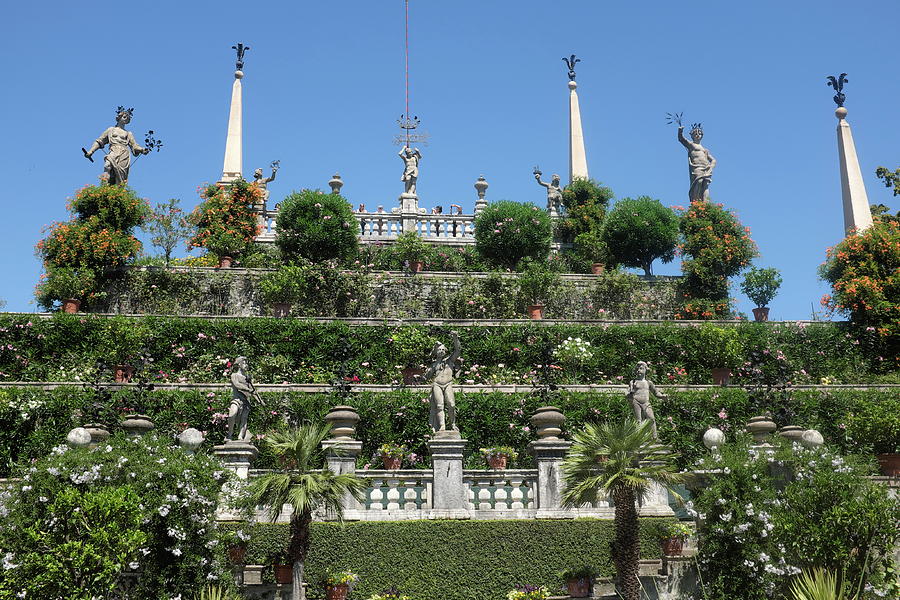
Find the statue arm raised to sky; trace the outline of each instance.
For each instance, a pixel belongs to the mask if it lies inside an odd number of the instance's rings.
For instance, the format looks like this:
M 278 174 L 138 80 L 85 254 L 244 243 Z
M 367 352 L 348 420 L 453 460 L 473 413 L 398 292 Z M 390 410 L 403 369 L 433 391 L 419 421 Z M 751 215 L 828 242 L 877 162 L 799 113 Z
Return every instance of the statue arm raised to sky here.
M 94 152 L 109 145 L 109 150 L 104 159 L 104 173 L 109 184 L 126 184 L 128 179 L 132 152 L 136 156 L 149 153 L 150 150 L 142 147 L 137 143 L 132 133 L 124 128 L 131 120 L 133 109 L 126 109 L 120 106 L 117 112 L 116 125 L 108 128 L 97 138 L 88 150 L 83 150 L 85 157 L 93 162 L 92 156 Z
M 556 215 L 560 210 L 562 202 L 562 190 L 560 184 L 560 176 L 557 174 L 552 174 L 550 183 L 541 181 L 541 177 L 542 173 L 536 169 L 534 175 L 537 183 L 541 186 L 547 188 L 547 210 Z
M 688 150 L 690 182 L 689 198 L 691 202 L 708 200 L 708 190 L 711 180 L 713 170 L 716 165 L 716 160 L 707 149 L 702 146 L 700 142 L 703 137 L 703 129 L 700 123 L 693 124 L 690 134 L 692 139 L 688 141 L 683 134 L 684 126 L 679 123 L 678 130 L 678 140 Z
M 421 158 L 421 154 L 418 148 L 411 149 L 406 145 L 398 154 L 404 162 L 405 166 L 401 179 L 405 184 L 405 194 L 416 195 L 416 187 L 418 174 L 418 163 Z

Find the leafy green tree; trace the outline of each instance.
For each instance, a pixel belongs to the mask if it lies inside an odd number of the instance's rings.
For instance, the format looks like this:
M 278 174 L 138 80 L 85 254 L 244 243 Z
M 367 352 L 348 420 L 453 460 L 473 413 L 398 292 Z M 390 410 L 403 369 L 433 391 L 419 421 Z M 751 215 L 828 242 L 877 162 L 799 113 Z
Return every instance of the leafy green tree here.
M 515 268 L 519 261 L 526 257 L 542 260 L 546 258 L 550 250 L 551 234 L 551 222 L 547 213 L 532 204 L 523 204 L 511 201 L 502 200 L 491 204 L 475 218 L 475 231 L 476 247 L 485 259 L 494 265 L 506 268 Z
M 561 237 L 567 241 L 574 241 L 577 236 L 586 232 L 599 230 L 604 220 L 609 202 L 614 195 L 611 189 L 592 179 L 577 178 L 563 189 L 563 204 L 566 210 L 565 216 L 559 223 L 559 232 Z
M 234 257 L 248 251 L 252 246 L 255 237 L 259 232 L 256 216 L 253 211 L 253 206 L 262 202 L 262 193 L 260 189 L 242 179 L 237 179 L 224 188 L 214 185 L 207 186 L 201 193 L 203 200 L 186 219 L 197 229 L 188 242 L 188 248 L 202 247 L 218 257 L 230 256 Z
M 282 513 L 286 504 L 291 508 L 288 555 L 293 565 L 293 578 L 292 599 L 301 600 L 305 597 L 302 590 L 304 565 L 310 546 L 310 525 L 314 510 L 323 509 L 341 519 L 343 512 L 342 500 L 349 495 L 359 500 L 366 486 L 365 481 L 354 474 L 336 474 L 324 465 L 324 456 L 321 444 L 328 434 L 330 427 L 313 424 L 307 424 L 290 431 L 270 433 L 264 440 L 281 465 L 281 470 L 267 474 L 253 481 L 246 496 L 246 506 L 251 507 L 262 505 L 268 506 L 273 523 Z
M 281 203 L 278 211 L 276 244 L 281 250 L 285 259 L 289 260 L 297 256 L 312 260 L 336 258 L 346 259 L 355 256 L 357 250 L 359 227 L 351 207 L 345 198 L 337 194 L 325 194 L 317 190 L 304 190 L 289 195 Z
M 885 187 L 889 188 L 893 187 L 893 195 L 896 196 L 900 195 L 900 168 L 899 168 L 892 172 L 884 167 L 878 167 L 876 170 L 876 177 L 883 180 Z
M 162 249 L 166 266 L 169 265 L 172 253 L 179 243 L 186 240 L 190 237 L 192 230 L 183 211 L 180 207 L 178 199 L 173 198 L 164 203 L 157 204 L 144 227 L 151 236 L 151 244 Z
M 624 600 L 639 600 L 641 589 L 639 574 L 640 548 L 637 502 L 655 483 L 669 489 L 683 478 L 673 469 L 671 454 L 653 454 L 660 448 L 653 435 L 650 420 L 639 423 L 632 419 L 600 424 L 586 424 L 584 430 L 573 435 L 573 444 L 561 467 L 566 487 L 563 497 L 564 505 L 575 506 L 595 502 L 603 496 L 610 497 L 614 505 L 615 536 L 612 545 L 612 554 L 619 586 Z
M 625 198 L 617 202 L 607 217 L 601 231 L 601 236 L 614 262 L 629 267 L 642 268 L 646 276 L 652 275 L 652 262 L 659 258 L 666 264 L 674 259 L 679 230 L 679 220 L 673 210 L 662 205 L 659 201 L 646 196 L 642 196 L 635 199 Z

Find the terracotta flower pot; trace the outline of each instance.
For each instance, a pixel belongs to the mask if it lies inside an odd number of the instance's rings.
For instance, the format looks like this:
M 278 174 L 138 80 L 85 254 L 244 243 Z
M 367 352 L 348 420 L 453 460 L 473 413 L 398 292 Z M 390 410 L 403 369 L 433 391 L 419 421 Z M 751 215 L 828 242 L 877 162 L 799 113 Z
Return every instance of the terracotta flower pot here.
M 114 381 L 117 383 L 130 383 L 134 373 L 135 369 L 132 365 L 116 365 L 114 369 Z
M 345 584 L 339 584 L 341 585 L 327 586 L 326 589 L 326 600 L 345 600 L 349 592 L 349 586 Z
M 219 261 L 218 268 L 223 269 L 231 268 L 233 262 L 233 258 L 229 256 L 220 256 Z
M 272 303 L 272 310 L 274 317 L 279 318 L 284 318 L 290 315 L 291 303 L 280 302 Z
M 764 322 L 768 321 L 769 311 L 769 307 L 757 307 L 752 309 L 753 314 L 755 322 Z
M 712 380 L 714 385 L 727 386 L 730 382 L 730 378 L 731 374 L 730 369 L 726 368 L 712 368 L 711 371 Z
M 238 545 L 232 546 L 228 549 L 227 553 L 229 561 L 233 564 L 237 565 L 244 564 L 247 548 L 243 543 Z
M 384 454 L 380 456 L 385 470 L 396 470 L 400 469 L 402 462 L 402 457 L 392 457 Z
M 81 304 L 81 300 L 77 299 L 73 299 L 64 299 L 62 302 L 62 312 L 72 314 L 77 313 L 79 309 Z
M 591 263 L 591 273 L 594 275 L 599 275 L 603 273 L 605 269 L 605 265 L 602 263 Z
M 536 304 L 534 305 L 530 305 L 526 308 L 530 319 L 543 319 L 544 306 L 540 304 Z
M 893 477 L 900 477 L 900 453 L 885 453 L 876 455 L 882 474 Z
M 496 454 L 494 455 L 488 455 L 486 458 L 488 464 L 491 469 L 497 470 L 501 470 L 506 469 L 508 461 L 508 456 L 503 454 Z
M 583 577 L 579 578 L 566 580 L 567 593 L 570 597 L 577 598 L 585 598 L 591 596 L 591 578 L 587 577 Z
M 409 268 L 410 272 L 417 273 L 423 271 L 424 265 L 424 261 L 417 260 L 415 261 L 409 261 Z
M 666 556 L 681 556 L 683 551 L 683 545 L 684 541 L 682 537 L 674 537 L 664 538 L 661 542 L 663 553 Z
M 292 565 L 273 564 L 276 583 L 281 584 L 290 584 L 293 580 L 293 570 Z

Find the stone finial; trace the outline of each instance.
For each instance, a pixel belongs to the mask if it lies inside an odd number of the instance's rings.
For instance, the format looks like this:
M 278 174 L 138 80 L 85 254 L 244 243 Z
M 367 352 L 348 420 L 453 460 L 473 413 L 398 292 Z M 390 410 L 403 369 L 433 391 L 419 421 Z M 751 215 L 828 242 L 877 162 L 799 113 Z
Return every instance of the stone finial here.
M 340 194 L 340 191 L 344 183 L 338 173 L 334 173 L 333 178 L 327 183 L 331 188 L 333 194 Z
M 819 447 L 824 444 L 824 439 L 820 432 L 814 429 L 810 429 L 803 432 L 800 439 L 801 443 L 808 449 L 813 449 Z
M 535 413 L 530 420 L 531 424 L 535 427 L 539 440 L 559 440 L 563 425 L 566 419 L 560 409 L 554 406 L 545 406 L 537 409 Z
M 332 408 L 324 418 L 331 426 L 330 434 L 332 438 L 348 440 L 354 439 L 357 424 L 360 418 L 354 407 L 346 405 L 340 405 Z
M 481 213 L 487 206 L 487 201 L 485 200 L 486 190 L 488 189 L 489 185 L 484 176 L 480 174 L 474 185 L 477 192 L 477 199 L 475 203 L 475 209 L 474 211 L 476 215 Z
M 87 429 L 80 427 L 76 427 L 69 432 L 66 437 L 66 441 L 69 446 L 75 448 L 87 447 L 91 442 L 91 436 Z
M 710 427 L 704 434 L 702 439 L 704 444 L 713 454 L 717 454 L 719 451 L 719 447 L 722 446 L 725 440 L 725 435 L 723 431 L 714 427 Z
M 204 438 L 203 434 L 195 428 L 187 428 L 178 437 L 178 444 L 183 450 L 189 454 L 194 454 L 203 442 Z

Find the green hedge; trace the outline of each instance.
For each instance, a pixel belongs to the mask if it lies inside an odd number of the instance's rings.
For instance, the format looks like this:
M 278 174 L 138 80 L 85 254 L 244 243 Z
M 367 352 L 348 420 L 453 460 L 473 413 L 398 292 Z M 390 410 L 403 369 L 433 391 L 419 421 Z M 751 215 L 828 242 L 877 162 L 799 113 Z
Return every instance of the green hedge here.
M 394 522 L 314 523 L 311 532 L 311 549 L 306 565 L 310 598 L 324 598 L 324 591 L 316 584 L 326 568 L 350 569 L 360 575 L 360 581 L 350 598 L 364 598 L 394 585 L 414 599 L 471 600 L 501 599 L 517 584 L 541 584 L 556 592 L 564 585 L 558 573 L 568 567 L 590 564 L 598 568 L 605 577 L 613 574 L 609 545 L 613 538 L 614 526 L 611 520 L 577 519 L 560 520 L 459 521 L 451 520 Z M 247 564 L 272 564 L 277 555 L 287 547 L 288 525 L 261 524 L 253 526 L 246 556 Z M 649 519 L 641 519 L 640 541 L 642 559 L 655 559 L 661 556 L 658 534 L 661 525 L 671 519 Z
M 154 358 L 153 376 L 162 381 L 227 381 L 226 363 L 238 355 L 248 356 L 257 383 L 331 382 L 340 363 L 340 339 L 349 336 L 348 371 L 363 383 L 400 382 L 397 354 L 410 350 L 425 362 L 435 340 L 448 341 L 451 327 L 459 330 L 463 360 L 461 380 L 476 383 L 529 383 L 535 365 L 543 364 L 548 353 L 568 337 L 579 337 L 592 344 L 591 358 L 561 371 L 560 383 L 616 383 L 628 380 L 638 359 L 651 363 L 651 377 L 658 383 L 711 383 L 709 369 L 718 365 L 711 364 L 705 333 L 711 326 L 694 327 L 671 324 L 588 325 L 558 325 L 508 324 L 503 326 L 425 327 L 412 348 L 401 348 L 393 341 L 397 328 L 390 325 L 355 327 L 339 322 L 325 324 L 295 319 L 242 318 L 218 319 L 158 317 L 105 317 L 61 314 L 45 320 L 18 315 L 0 315 L 0 381 L 83 381 L 91 378 L 95 360 L 124 362 L 144 351 Z M 826 376 L 831 383 L 900 381 L 900 370 L 888 371 L 887 361 L 867 356 L 870 339 L 841 324 L 743 323 L 733 326 L 737 333 L 738 365 L 756 351 L 767 360 L 764 369 L 786 368 L 792 383 L 818 383 Z
M 900 399 L 895 391 L 797 390 L 789 403 L 772 407 L 779 425 L 794 424 L 821 430 L 827 441 L 846 453 L 886 452 L 875 437 L 897 431 Z M 86 423 L 93 393 L 65 385 L 52 391 L 21 387 L 0 388 L 0 478 L 14 473 L 16 465 L 26 465 L 62 442 L 70 428 Z M 705 451 L 700 439 L 709 426 L 721 427 L 731 438 L 755 414 L 743 390 L 734 388 L 683 391 L 670 391 L 668 399 L 654 401 L 661 439 L 680 453 L 680 467 L 689 468 Z M 528 419 L 545 400 L 532 394 L 492 392 L 458 393 L 459 423 L 463 437 L 469 441 L 466 462 L 468 468 L 485 468 L 478 449 L 492 445 L 507 445 L 516 448 L 520 456 L 512 466 L 534 466 L 526 446 L 535 438 Z M 355 394 L 348 400 L 362 416 L 356 433 L 364 446 L 357 465 L 363 469 L 383 441 L 405 443 L 420 457 L 414 464 L 427 465 L 425 438 L 429 433 L 427 391 L 406 389 L 382 393 L 370 392 Z M 208 433 L 207 446 L 222 443 L 231 395 L 227 388 L 215 392 L 158 390 L 148 394 L 146 410 L 160 431 L 174 435 L 190 425 Z M 263 392 L 264 405 L 251 413 L 250 430 L 257 434 L 285 426 L 285 422 L 321 421 L 331 406 L 345 401 L 325 393 Z M 567 417 L 563 435 L 569 436 L 586 422 L 618 418 L 631 413 L 623 393 L 561 392 L 550 399 Z M 121 415 L 133 411 L 133 390 L 118 390 L 112 394 L 111 407 Z M 264 448 L 254 466 L 267 467 L 275 464 Z

